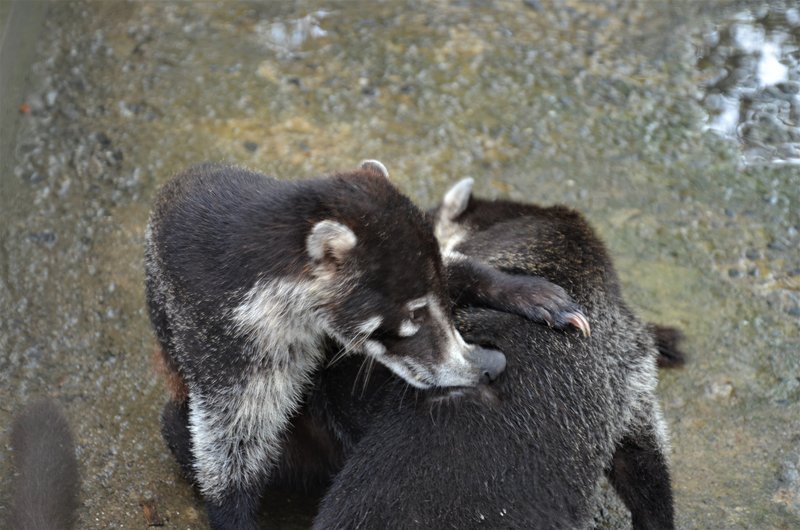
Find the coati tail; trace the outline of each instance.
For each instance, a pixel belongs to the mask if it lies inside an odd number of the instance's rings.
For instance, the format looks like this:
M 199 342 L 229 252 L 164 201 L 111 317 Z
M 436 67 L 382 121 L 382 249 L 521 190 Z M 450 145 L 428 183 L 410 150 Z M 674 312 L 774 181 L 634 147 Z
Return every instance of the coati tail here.
M 682 366 L 686 363 L 688 355 L 678 346 L 684 339 L 683 333 L 675 327 L 663 326 L 655 324 L 649 324 L 648 327 L 654 337 L 658 354 L 657 363 L 660 368 L 673 368 Z
M 11 432 L 11 443 L 16 474 L 12 486 L 13 496 L 8 528 L 21 530 L 71 529 L 75 522 L 78 505 L 79 477 L 73 439 L 68 423 L 60 408 L 52 400 L 44 399 L 28 405 L 14 420 Z

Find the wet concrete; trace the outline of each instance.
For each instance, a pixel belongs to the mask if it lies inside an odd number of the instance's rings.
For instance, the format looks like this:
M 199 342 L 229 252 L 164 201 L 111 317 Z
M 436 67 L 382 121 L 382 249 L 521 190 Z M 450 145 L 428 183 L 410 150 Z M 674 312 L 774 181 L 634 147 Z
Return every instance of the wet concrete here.
M 401 187 L 421 205 L 431 205 L 454 179 L 473 175 L 478 194 L 548 203 L 566 203 L 584 211 L 610 245 L 631 304 L 647 319 L 683 327 L 692 359 L 686 369 L 664 373 L 659 391 L 671 429 L 678 523 L 681 528 L 795 528 L 800 521 L 800 172 L 793 164 L 776 164 L 797 125 L 790 104 L 774 103 L 788 136 L 758 137 L 768 154 L 749 158 L 737 132 L 708 130 L 717 112 L 708 101 L 710 89 L 732 52 L 713 52 L 709 34 L 730 28 L 745 13 L 783 13 L 784 46 L 798 46 L 786 3 L 766 9 L 739 2 L 494 1 L 474 1 L 406 3 L 265 4 L 71 2 L 51 3 L 35 62 L 10 162 L 3 160 L 0 266 L 0 422 L 4 443 L 12 412 L 35 395 L 49 394 L 63 402 L 75 431 L 84 483 L 79 528 L 141 528 L 146 525 L 141 502 L 154 501 L 169 528 L 206 528 L 201 504 L 179 475 L 158 433 L 158 417 L 164 394 L 147 361 L 153 344 L 144 308 L 142 280 L 143 232 L 150 201 L 157 187 L 176 171 L 200 160 L 230 160 L 287 178 L 325 173 L 373 157 L 385 162 Z M 294 498 L 272 509 L 286 528 L 307 524 Z M 0 518 L 4 518 L 9 485 L 8 447 L 0 451 Z M 784 59 L 789 93 L 798 85 L 797 63 Z M 602 526 L 621 525 L 613 515 Z

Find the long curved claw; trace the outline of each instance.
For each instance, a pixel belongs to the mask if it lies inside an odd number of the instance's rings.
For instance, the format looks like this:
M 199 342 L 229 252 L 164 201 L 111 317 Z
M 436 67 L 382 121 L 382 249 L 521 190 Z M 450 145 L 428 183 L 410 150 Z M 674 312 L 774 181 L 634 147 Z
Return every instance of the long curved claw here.
M 583 313 L 579 312 L 570 312 L 563 315 L 566 321 L 581 331 L 582 335 L 585 337 L 591 336 L 591 329 L 588 320 Z

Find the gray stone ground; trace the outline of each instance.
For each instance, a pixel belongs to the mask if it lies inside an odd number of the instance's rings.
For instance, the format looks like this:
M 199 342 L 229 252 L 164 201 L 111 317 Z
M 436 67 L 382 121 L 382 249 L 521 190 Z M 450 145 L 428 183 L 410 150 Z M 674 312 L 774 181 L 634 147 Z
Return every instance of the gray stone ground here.
M 648 319 L 683 327 L 692 359 L 685 369 L 663 373 L 659 391 L 671 429 L 678 523 L 681 528 L 795 528 L 800 526 L 800 167 L 766 163 L 791 154 L 797 131 L 798 62 L 783 61 L 792 68 L 773 111 L 759 89 L 746 133 L 732 139 L 705 130 L 707 93 L 730 61 L 746 71 L 747 63 L 731 45 L 715 46 L 710 34 L 747 12 L 769 32 L 782 15 L 786 57 L 796 57 L 800 31 L 785 3 L 765 9 L 732 2 L 477 0 L 416 2 L 265 3 L 59 2 L 50 4 L 24 102 L 28 105 L 1 182 L 0 218 L 0 521 L 6 516 L 10 471 L 7 431 L 13 412 L 33 396 L 49 394 L 63 403 L 76 434 L 83 483 L 80 528 L 144 528 L 142 501 L 154 501 L 169 528 L 206 528 L 202 505 L 179 476 L 157 430 L 163 391 L 148 362 L 153 343 L 144 308 L 142 280 L 143 230 L 153 192 L 175 171 L 203 159 L 235 161 L 286 178 L 315 175 L 349 167 L 366 157 L 384 160 L 400 186 L 421 205 L 431 205 L 454 179 L 473 175 L 478 194 L 548 203 L 565 203 L 584 211 L 607 241 L 619 267 L 629 301 Z M 272 509 L 283 528 L 303 528 L 314 505 L 291 497 Z M 779 148 L 768 149 L 776 126 Z M 750 156 L 754 144 L 770 156 Z

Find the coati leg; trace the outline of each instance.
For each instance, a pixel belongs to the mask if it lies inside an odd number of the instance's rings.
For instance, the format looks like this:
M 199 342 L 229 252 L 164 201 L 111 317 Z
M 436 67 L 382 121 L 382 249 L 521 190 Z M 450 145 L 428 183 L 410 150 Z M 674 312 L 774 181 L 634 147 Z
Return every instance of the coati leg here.
M 257 512 L 263 491 L 281 453 L 281 446 L 292 415 L 299 407 L 314 366 L 314 359 L 296 358 L 291 362 L 271 362 L 262 358 L 260 365 L 245 367 L 230 380 L 224 380 L 222 374 L 211 380 L 189 385 L 188 412 L 188 427 L 190 434 L 192 459 L 196 482 L 206 501 L 211 527 L 217 529 L 248 529 L 257 527 Z M 185 450 L 185 442 L 181 442 L 180 450 Z
M 626 435 L 620 442 L 613 456 L 612 464 L 608 472 L 609 480 L 631 513 L 634 530 L 674 529 L 673 500 L 668 465 L 656 433 L 656 427 L 650 427 L 637 432 Z
M 265 440 L 259 431 L 259 424 L 266 428 L 275 424 L 267 417 L 258 416 L 256 405 L 246 398 L 238 399 L 231 396 L 237 392 L 244 393 L 241 389 L 229 388 L 215 394 L 204 395 L 192 390 L 187 403 L 187 411 L 176 416 L 176 435 L 173 439 L 180 456 L 184 456 L 187 446 L 180 422 L 182 414 L 188 413 L 189 445 L 193 477 L 204 498 L 211 528 L 217 529 L 256 530 L 257 510 L 270 467 L 269 454 L 276 454 L 277 435 Z
M 537 322 L 543 322 L 552 327 L 563 328 L 572 325 L 579 329 L 585 337 L 591 334 L 589 323 L 579 306 L 575 304 L 563 288 L 541 277 L 526 275 L 516 275 L 505 273 L 456 251 L 457 244 L 466 237 L 468 230 L 458 219 L 467 210 L 472 194 L 473 179 L 467 178 L 454 185 L 445 195 L 439 209 L 435 215 L 435 233 L 441 249 L 448 281 L 449 294 L 455 305 L 476 305 L 516 314 Z
M 247 487 L 239 487 L 226 490 L 223 496 L 214 501 L 206 501 L 210 527 L 215 529 L 248 530 L 258 530 L 256 513 L 260 504 L 262 486 L 251 485 Z
M 189 409 L 187 401 L 181 402 L 170 399 L 164 406 L 161 417 L 161 433 L 170 450 L 180 466 L 185 477 L 191 484 L 197 484 L 194 470 L 192 450 L 191 435 L 189 428 Z
M 453 253 L 445 258 L 449 295 L 456 306 L 476 305 L 516 314 L 537 322 L 544 322 L 551 327 L 562 328 L 572 325 L 579 329 L 585 337 L 591 334 L 589 323 L 579 307 L 561 287 L 540 277 L 509 274 L 457 253 Z

